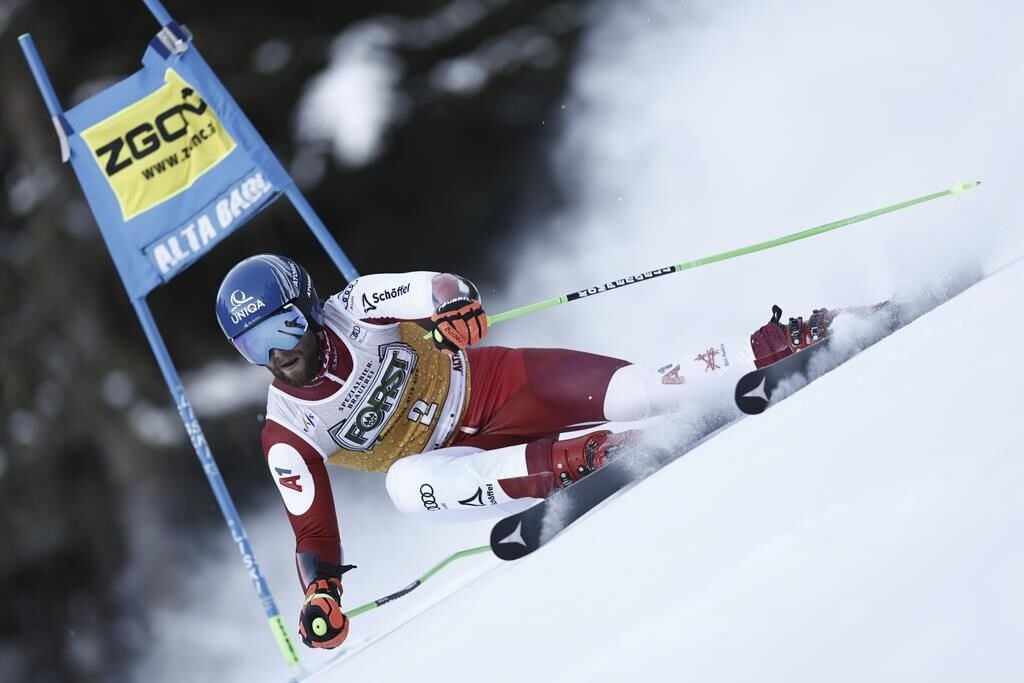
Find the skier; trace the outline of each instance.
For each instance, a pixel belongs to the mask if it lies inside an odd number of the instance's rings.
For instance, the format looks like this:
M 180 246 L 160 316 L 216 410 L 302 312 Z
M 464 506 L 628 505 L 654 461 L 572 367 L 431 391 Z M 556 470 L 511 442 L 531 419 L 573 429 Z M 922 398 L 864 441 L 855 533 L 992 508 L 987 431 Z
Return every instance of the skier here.
M 267 367 L 276 378 L 270 387 L 261 444 L 296 535 L 296 564 L 305 599 L 298 632 L 307 647 L 334 648 L 346 639 L 349 621 L 341 611 L 343 560 L 336 514 L 325 463 L 386 473 L 386 489 L 395 506 L 403 512 L 456 521 L 519 511 L 603 466 L 611 453 L 635 434 L 595 431 L 573 438 L 559 439 L 561 432 L 674 412 L 694 396 L 704 379 L 723 367 L 760 367 L 786 356 L 827 334 L 827 311 L 783 327 L 777 306 L 770 322 L 750 336 L 750 349 L 712 345 L 690 361 L 655 369 L 604 356 L 561 349 L 519 349 L 473 346 L 487 335 L 488 324 L 477 288 L 463 276 L 426 271 L 362 276 L 321 304 L 309 274 L 295 261 L 279 255 L 257 255 L 239 262 L 225 277 L 217 293 L 216 314 L 223 332 L 247 361 Z

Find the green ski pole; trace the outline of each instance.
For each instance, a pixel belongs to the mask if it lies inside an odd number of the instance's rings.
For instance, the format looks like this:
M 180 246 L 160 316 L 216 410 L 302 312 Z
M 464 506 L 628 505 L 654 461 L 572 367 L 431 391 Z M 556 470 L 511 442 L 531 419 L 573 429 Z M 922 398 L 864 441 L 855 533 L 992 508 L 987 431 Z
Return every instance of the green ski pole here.
M 425 574 L 407 586 L 395 592 L 345 612 L 346 616 L 350 618 L 354 617 L 377 608 L 387 603 L 402 597 L 417 588 L 454 561 L 466 557 L 491 551 L 491 547 L 487 545 L 463 550 L 455 553 L 436 565 Z
M 957 183 L 945 190 L 905 201 L 766 241 L 719 253 L 711 256 L 654 269 L 520 307 L 501 313 L 488 316 L 488 326 L 530 313 L 610 291 L 658 277 L 769 249 L 841 228 L 849 225 L 950 195 L 959 195 L 981 184 L 979 180 Z M 431 337 L 429 332 L 424 338 Z

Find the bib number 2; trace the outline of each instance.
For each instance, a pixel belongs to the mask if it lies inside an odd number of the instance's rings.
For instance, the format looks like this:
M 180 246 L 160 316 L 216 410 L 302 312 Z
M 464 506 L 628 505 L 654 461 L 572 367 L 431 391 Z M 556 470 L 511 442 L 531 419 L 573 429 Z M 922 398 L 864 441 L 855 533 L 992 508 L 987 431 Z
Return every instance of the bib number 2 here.
M 417 422 L 421 424 L 429 426 L 433 421 L 437 413 L 438 407 L 436 403 L 428 404 L 422 400 L 417 400 L 409 411 L 408 418 L 410 421 Z

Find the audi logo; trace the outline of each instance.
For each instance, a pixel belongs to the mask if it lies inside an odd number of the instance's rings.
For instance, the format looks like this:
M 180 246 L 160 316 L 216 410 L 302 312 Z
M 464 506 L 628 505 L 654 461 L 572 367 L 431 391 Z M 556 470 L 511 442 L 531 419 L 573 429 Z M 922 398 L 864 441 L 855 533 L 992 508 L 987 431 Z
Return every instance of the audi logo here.
M 434 495 L 434 490 L 430 484 L 424 484 L 419 488 L 422 504 L 427 511 L 436 511 L 440 509 Z

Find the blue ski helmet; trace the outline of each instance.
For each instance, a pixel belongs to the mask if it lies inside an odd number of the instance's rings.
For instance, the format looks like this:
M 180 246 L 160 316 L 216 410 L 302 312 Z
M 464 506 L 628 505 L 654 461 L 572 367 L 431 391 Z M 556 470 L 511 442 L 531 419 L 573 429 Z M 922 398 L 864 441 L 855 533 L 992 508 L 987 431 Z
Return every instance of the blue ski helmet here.
M 279 255 L 263 254 L 250 257 L 238 263 L 225 276 L 217 293 L 216 308 L 217 319 L 224 334 L 250 362 L 263 365 L 268 363 L 271 349 L 291 350 L 296 346 L 307 329 L 320 330 L 323 326 L 323 310 L 309 274 L 295 261 Z

